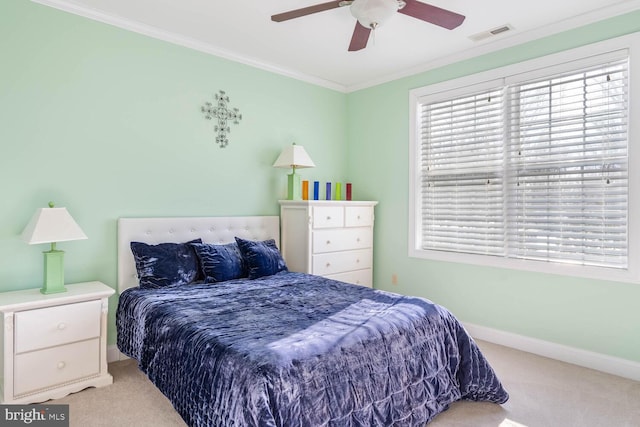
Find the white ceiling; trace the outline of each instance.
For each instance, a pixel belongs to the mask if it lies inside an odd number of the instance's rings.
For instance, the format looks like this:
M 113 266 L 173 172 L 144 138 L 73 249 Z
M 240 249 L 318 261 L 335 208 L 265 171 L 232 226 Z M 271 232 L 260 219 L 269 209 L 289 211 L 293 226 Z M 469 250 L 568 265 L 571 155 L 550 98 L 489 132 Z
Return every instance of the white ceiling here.
M 460 27 L 450 31 L 398 13 L 375 31 L 366 49 L 356 52 L 346 51 L 356 22 L 347 6 L 279 23 L 270 21 L 271 15 L 328 1 L 326 0 L 34 0 L 33 1 L 195 49 L 338 90 L 348 92 L 426 70 L 430 68 L 520 43 L 624 13 L 640 8 L 640 0 L 531 0 L 525 1 L 503 0 L 425 0 L 430 4 L 465 15 L 466 19 Z M 514 30 L 477 42 L 469 37 L 505 25 L 511 25 Z

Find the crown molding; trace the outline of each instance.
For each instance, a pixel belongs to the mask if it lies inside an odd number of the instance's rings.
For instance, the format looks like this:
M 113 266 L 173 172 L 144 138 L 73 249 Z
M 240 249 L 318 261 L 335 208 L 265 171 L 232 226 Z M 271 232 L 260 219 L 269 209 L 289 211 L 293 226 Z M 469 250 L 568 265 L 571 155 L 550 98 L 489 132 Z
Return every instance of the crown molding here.
M 354 85 L 344 85 L 294 70 L 234 53 L 219 47 L 135 21 L 112 15 L 99 10 L 77 5 L 65 0 L 30 0 L 33 2 L 150 37 L 232 61 L 301 81 L 345 93 L 353 92 L 425 72 L 440 67 L 514 46 L 617 16 L 640 9 L 640 0 L 626 1 L 533 30 L 502 37 L 497 40 L 484 43 L 459 53 L 440 58 L 406 70 Z
M 241 55 L 195 39 L 187 37 L 152 26 L 106 13 L 102 11 L 77 5 L 64 0 L 30 0 L 33 2 L 96 21 L 153 38 L 215 56 L 284 76 L 341 92 L 346 92 L 346 86 L 330 81 L 265 62 Z
M 600 9 L 528 31 L 500 37 L 492 41 L 488 41 L 461 52 L 434 60 L 398 73 L 394 73 L 380 78 L 359 84 L 346 86 L 346 92 L 353 92 L 425 72 L 469 59 L 505 49 L 574 29 L 601 21 L 635 11 L 640 9 L 640 0 L 628 1 Z

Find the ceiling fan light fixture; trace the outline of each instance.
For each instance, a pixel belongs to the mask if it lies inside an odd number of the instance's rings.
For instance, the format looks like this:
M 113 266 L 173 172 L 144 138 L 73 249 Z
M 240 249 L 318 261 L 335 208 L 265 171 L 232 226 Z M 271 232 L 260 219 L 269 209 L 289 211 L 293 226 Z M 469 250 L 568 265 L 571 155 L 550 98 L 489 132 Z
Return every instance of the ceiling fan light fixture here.
M 348 49 L 349 53 L 366 48 L 370 37 L 376 28 L 381 25 L 396 12 L 450 30 L 456 28 L 462 24 L 465 19 L 464 15 L 417 0 L 334 0 L 280 13 L 270 17 L 273 22 L 281 22 L 333 9 L 349 6 L 351 13 L 357 20 Z
M 350 10 L 353 15 L 363 27 L 374 29 L 381 25 L 399 9 L 399 4 L 397 0 L 354 0 L 350 7 Z

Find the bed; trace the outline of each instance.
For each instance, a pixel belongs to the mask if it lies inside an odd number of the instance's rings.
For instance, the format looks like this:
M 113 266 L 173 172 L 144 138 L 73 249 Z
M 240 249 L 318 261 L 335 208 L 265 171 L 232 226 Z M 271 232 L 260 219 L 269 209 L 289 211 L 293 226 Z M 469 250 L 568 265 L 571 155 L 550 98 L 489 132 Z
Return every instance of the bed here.
M 278 253 L 279 217 L 235 217 L 227 218 L 121 218 L 118 223 L 118 283 L 120 295 L 116 319 L 118 348 L 137 361 L 139 367 L 168 399 L 189 426 L 409 426 L 424 425 L 456 400 L 465 399 L 503 403 L 509 398 L 497 376 L 472 339 L 448 310 L 427 300 L 362 287 L 302 273 L 288 272 Z M 198 277 L 177 274 L 182 282 L 148 287 L 139 252 L 134 259 L 131 241 L 154 248 L 167 244 L 196 248 L 196 258 L 200 261 Z M 212 275 L 224 270 L 220 281 L 211 281 L 211 258 L 199 251 L 238 249 L 246 277 L 227 277 L 225 268 L 237 261 L 218 263 Z M 147 257 L 157 263 L 157 257 Z

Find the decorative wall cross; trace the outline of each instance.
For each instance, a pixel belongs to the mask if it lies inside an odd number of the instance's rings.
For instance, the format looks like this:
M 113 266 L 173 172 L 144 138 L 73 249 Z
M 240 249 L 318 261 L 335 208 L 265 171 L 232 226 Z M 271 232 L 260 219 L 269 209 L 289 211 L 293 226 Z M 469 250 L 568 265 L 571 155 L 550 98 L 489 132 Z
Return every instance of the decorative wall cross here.
M 217 119 L 217 123 L 214 127 L 214 131 L 217 132 L 216 141 L 219 145 L 221 149 L 227 146 L 229 142 L 227 136 L 230 131 L 229 122 L 232 122 L 237 125 L 242 118 L 242 116 L 237 108 L 228 108 L 229 97 L 226 95 L 225 91 L 220 90 L 219 93 L 214 95 L 217 104 L 215 105 L 207 101 L 201 108 L 201 110 L 207 120 Z

